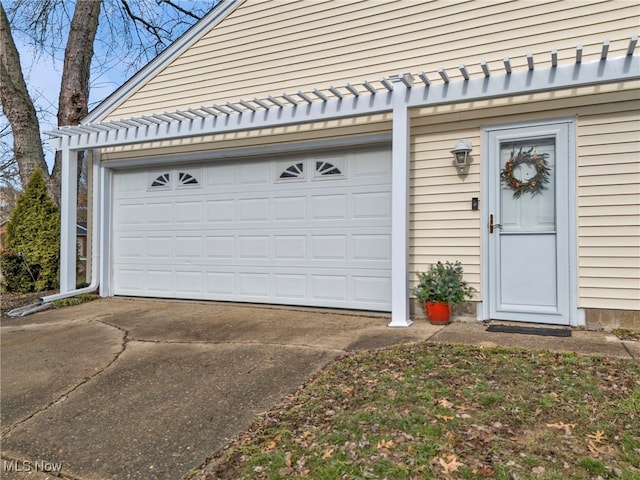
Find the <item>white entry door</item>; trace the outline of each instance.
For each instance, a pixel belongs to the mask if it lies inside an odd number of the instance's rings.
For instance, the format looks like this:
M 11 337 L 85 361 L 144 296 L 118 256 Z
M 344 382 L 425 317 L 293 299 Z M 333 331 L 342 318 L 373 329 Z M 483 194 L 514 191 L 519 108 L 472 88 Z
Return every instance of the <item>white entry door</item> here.
M 489 276 L 488 295 L 490 318 L 494 319 L 556 324 L 569 324 L 571 299 L 570 282 L 570 246 L 569 185 L 570 123 L 558 123 L 512 128 L 487 129 L 488 153 L 488 220 L 487 224 L 488 256 L 485 260 Z

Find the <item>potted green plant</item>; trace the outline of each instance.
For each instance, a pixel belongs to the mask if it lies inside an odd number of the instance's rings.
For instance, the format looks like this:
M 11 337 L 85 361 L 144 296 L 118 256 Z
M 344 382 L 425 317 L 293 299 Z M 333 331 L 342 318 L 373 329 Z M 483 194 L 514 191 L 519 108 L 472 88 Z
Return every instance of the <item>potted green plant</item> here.
M 471 297 L 476 290 L 464 280 L 462 264 L 458 261 L 455 262 L 438 262 L 430 266 L 427 272 L 417 272 L 419 283 L 412 291 L 413 295 L 419 300 L 424 309 L 429 321 L 433 324 L 441 325 L 449 323 L 452 307 Z

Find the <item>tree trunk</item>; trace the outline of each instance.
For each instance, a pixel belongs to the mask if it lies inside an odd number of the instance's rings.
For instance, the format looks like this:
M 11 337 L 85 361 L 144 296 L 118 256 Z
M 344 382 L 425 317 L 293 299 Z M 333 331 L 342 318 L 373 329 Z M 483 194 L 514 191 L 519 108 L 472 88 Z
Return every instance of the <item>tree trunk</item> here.
M 66 45 L 58 109 L 58 126 L 78 125 L 83 117 L 88 114 L 90 66 L 93 55 L 93 47 L 98 25 L 100 11 L 102 0 L 79 0 L 76 5 L 70 27 L 69 37 Z M 61 154 L 57 151 L 51 178 L 51 184 L 55 185 L 55 190 L 60 193 L 61 179 Z M 78 161 L 83 161 L 81 156 Z
M 3 111 L 11 126 L 13 135 L 13 147 L 14 155 L 19 167 L 20 179 L 24 190 L 34 170 L 40 169 L 45 179 L 49 178 L 48 170 L 42 149 L 39 123 L 33 103 L 29 95 L 22 73 L 18 51 L 12 37 L 8 20 L 3 6 L 0 3 L 0 97 Z

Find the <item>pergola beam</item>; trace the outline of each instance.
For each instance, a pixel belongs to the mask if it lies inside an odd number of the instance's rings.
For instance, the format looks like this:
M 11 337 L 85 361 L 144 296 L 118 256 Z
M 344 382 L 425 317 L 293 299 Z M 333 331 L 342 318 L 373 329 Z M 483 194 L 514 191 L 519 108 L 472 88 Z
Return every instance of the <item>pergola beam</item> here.
M 404 98 L 408 108 L 429 106 L 528 94 L 629 80 L 640 79 L 640 57 L 632 55 L 611 59 L 607 58 L 585 63 L 581 56 L 582 49 L 578 46 L 575 63 L 557 65 L 557 51 L 552 51 L 552 67 L 536 68 L 530 55 L 527 70 L 513 70 L 509 58 L 504 58 L 505 72 L 492 74 L 484 61 L 480 65 L 485 76 L 472 76 L 463 65 L 459 66 L 462 79 L 450 79 L 443 68 L 437 69 L 443 82 L 431 82 L 423 72 L 417 73 L 422 83 L 414 85 L 410 75 L 402 74 L 380 79 L 385 90 L 378 91 L 369 81 L 361 83 L 367 91 L 361 91 L 347 83 L 345 94 L 333 86 L 328 88 L 331 97 L 317 89 L 310 91 L 319 101 L 300 91 L 296 94 L 303 102 L 286 93 L 279 99 L 269 96 L 264 100 L 254 98 L 252 102 L 264 111 L 243 100 L 237 104 L 228 102 L 223 106 L 215 105 L 136 118 L 62 128 L 44 133 L 56 136 L 49 141 L 56 149 L 64 145 L 73 150 L 79 150 L 141 143 L 305 123 L 388 112 L 391 111 L 391 95 L 394 90 L 393 80 L 406 89 Z M 635 48 L 637 37 L 632 37 L 627 52 Z M 600 53 L 601 58 L 608 49 L 606 41 Z
M 633 55 L 635 49 L 638 41 L 638 37 L 639 36 L 635 35 L 631 37 L 627 51 L 627 56 Z

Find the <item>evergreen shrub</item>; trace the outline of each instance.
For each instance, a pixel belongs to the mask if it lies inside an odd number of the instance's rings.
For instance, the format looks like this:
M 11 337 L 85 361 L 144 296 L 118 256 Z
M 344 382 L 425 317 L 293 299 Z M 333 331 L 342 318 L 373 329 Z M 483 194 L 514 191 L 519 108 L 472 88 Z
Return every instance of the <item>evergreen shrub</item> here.
M 4 246 L 0 261 L 3 274 L 3 290 L 11 292 L 26 292 L 50 290 L 58 288 L 59 282 L 60 238 L 60 212 L 48 195 L 42 172 L 36 169 L 20 197 L 8 223 Z

